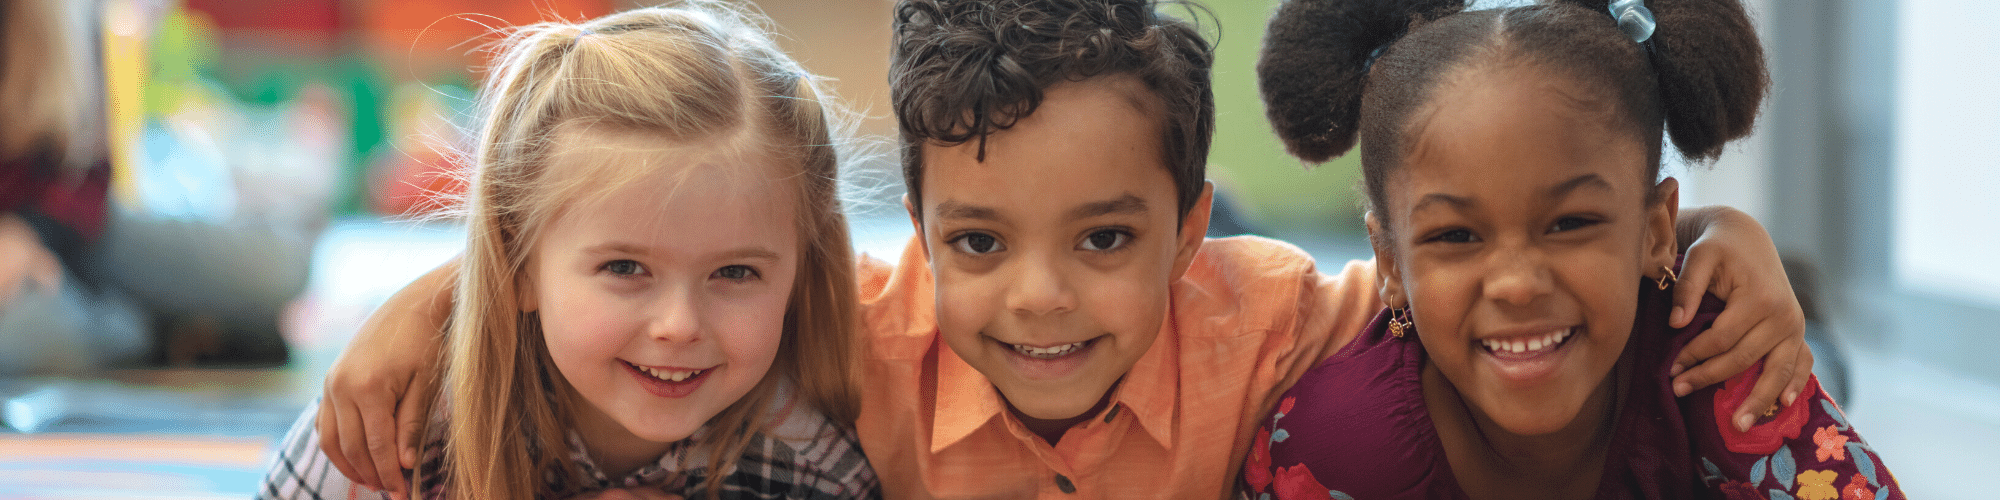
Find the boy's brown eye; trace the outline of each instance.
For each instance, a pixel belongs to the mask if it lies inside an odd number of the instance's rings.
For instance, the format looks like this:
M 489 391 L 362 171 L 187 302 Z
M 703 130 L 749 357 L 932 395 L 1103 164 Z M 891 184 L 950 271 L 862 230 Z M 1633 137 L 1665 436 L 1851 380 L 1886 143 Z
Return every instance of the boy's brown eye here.
M 1084 249 L 1095 251 L 1106 251 L 1118 248 L 1129 239 L 1129 235 L 1123 231 L 1111 230 L 1101 230 L 1092 233 L 1085 238 Z
M 975 255 L 981 255 L 1001 250 L 998 240 L 993 235 L 982 233 L 968 233 L 947 242 L 960 251 Z

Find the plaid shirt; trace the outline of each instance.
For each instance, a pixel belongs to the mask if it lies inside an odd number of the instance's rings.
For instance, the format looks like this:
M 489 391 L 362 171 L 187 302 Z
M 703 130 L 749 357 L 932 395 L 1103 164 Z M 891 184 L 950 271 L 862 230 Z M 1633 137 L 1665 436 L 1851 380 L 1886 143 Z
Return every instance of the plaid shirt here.
M 730 476 L 722 482 L 722 498 L 791 499 L 878 499 L 881 495 L 877 477 L 858 446 L 854 433 L 814 411 L 784 399 L 773 407 L 771 428 L 752 437 Z M 354 483 L 336 469 L 321 450 L 316 424 L 317 402 L 307 408 L 287 434 L 259 492 L 259 499 L 388 499 L 387 494 Z M 657 485 L 668 492 L 692 499 L 707 497 L 703 485 L 711 471 L 706 453 L 693 444 L 708 432 L 706 426 L 690 438 L 676 443 L 657 461 L 616 479 L 608 477 L 589 457 L 579 436 L 573 431 L 568 434 L 569 456 L 580 466 L 586 477 L 564 477 L 551 471 L 545 479 L 546 491 L 566 492 L 554 497 L 566 498 L 605 489 Z M 423 451 L 424 467 L 436 471 L 443 459 L 443 425 L 434 425 Z M 424 498 L 444 498 L 440 482 L 427 477 Z

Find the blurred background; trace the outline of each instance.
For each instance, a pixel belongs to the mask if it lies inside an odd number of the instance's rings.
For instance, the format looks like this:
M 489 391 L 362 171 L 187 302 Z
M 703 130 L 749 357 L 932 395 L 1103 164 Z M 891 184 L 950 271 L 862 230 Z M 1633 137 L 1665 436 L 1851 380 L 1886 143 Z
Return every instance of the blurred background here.
M 642 3 L 605 0 L 478 1 L 474 0 L 0 0 L 0 107 L 0 381 L 0 498 L 240 498 L 254 495 L 273 444 L 319 391 L 324 371 L 370 311 L 396 289 L 459 251 L 461 233 L 450 219 L 437 217 L 436 194 L 456 192 L 443 151 L 456 142 L 490 28 L 549 19 L 585 19 Z M 1776 84 L 1757 133 L 1712 165 L 1668 169 L 1684 181 L 1684 203 L 1733 205 L 1764 221 L 1789 261 L 1788 269 L 1807 304 L 1819 373 L 1914 498 L 1984 498 L 2000 435 L 2000 269 L 2000 74 L 2000 3 L 1965 0 L 1747 0 L 1765 41 Z M 1257 233 L 1294 241 L 1328 262 L 1368 257 L 1352 158 L 1308 169 L 1285 155 L 1264 121 L 1253 74 L 1261 32 L 1276 0 L 1212 0 L 1199 22 L 1217 42 L 1218 132 L 1209 172 L 1227 198 L 1218 204 L 1218 234 Z M 785 49 L 821 75 L 862 115 L 859 132 L 885 145 L 894 141 L 885 82 L 890 0 L 762 0 Z M 909 236 L 893 154 L 853 165 L 856 248 L 891 259 Z

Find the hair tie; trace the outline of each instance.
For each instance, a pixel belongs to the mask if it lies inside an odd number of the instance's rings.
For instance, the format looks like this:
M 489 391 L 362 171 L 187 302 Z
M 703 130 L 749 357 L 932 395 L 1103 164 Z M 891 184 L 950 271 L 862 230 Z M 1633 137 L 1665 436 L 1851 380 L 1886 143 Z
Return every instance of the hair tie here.
M 1618 27 L 1622 31 L 1636 43 L 1644 43 L 1653 35 L 1657 26 L 1657 21 L 1654 15 L 1644 4 L 1643 0 L 1615 0 L 1609 4 L 1609 12 L 1616 21 Z
M 1367 74 L 1372 68 L 1372 66 L 1376 61 L 1395 40 L 1392 40 L 1376 47 L 1370 53 L 1364 62 L 1362 74 Z

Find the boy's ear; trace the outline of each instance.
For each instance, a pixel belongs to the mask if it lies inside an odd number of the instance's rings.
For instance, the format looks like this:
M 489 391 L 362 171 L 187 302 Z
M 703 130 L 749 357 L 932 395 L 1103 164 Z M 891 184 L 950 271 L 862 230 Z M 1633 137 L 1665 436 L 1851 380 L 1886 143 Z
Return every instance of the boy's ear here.
M 1181 218 L 1178 233 L 1178 246 L 1171 280 L 1178 281 L 1191 265 L 1193 259 L 1198 252 L 1205 238 L 1210 220 L 1214 186 L 1212 182 L 1204 180 L 1203 188 L 1195 203 Z
M 1640 270 L 1642 275 L 1652 277 L 1663 274 L 1660 268 L 1673 266 L 1677 260 L 1678 246 L 1676 231 L 1678 211 L 1678 180 L 1669 176 L 1655 186 L 1652 196 L 1653 202 L 1647 208 L 1647 221 L 1645 247 L 1645 269 Z
M 1391 308 L 1400 308 L 1408 305 L 1395 253 L 1383 221 L 1372 210 L 1364 216 L 1370 242 L 1375 254 L 1375 263 L 1379 281 L 1378 292 L 1384 305 Z
M 925 260 L 930 262 L 930 251 L 928 245 L 928 238 L 926 237 L 922 222 L 920 208 L 914 205 L 910 196 L 907 193 L 901 197 L 902 204 L 905 208 L 909 216 L 914 228 L 916 236 L 924 253 Z

